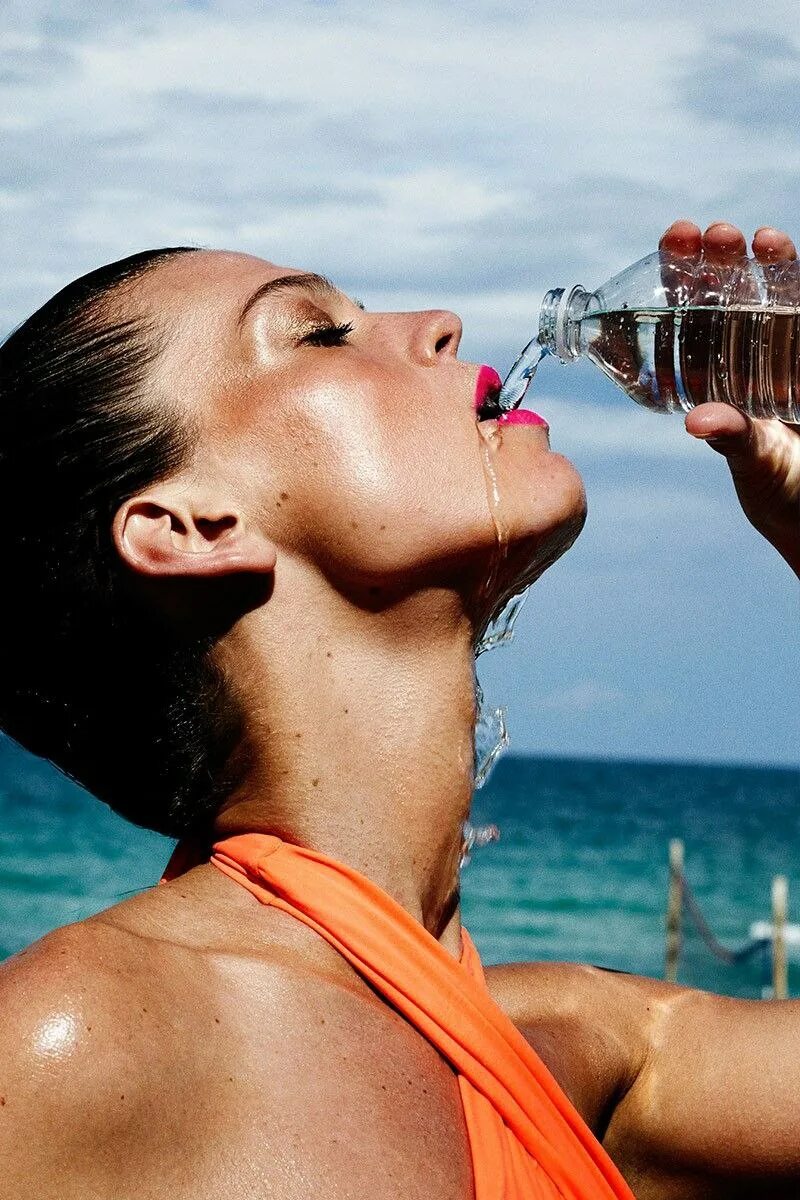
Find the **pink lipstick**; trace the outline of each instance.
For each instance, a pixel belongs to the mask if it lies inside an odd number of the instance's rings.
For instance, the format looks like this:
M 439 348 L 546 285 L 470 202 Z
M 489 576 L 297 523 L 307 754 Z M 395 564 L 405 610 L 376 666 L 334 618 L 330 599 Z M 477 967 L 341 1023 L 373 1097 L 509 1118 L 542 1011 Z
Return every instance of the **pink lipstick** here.
M 487 365 L 481 365 L 476 379 L 474 401 L 474 407 L 476 411 L 482 407 L 488 397 L 498 394 L 502 386 L 502 380 L 497 371 Z
M 494 419 L 498 425 L 521 425 L 538 426 L 549 430 L 549 423 L 538 414 L 530 410 L 518 408 L 502 412 L 497 402 L 502 383 L 500 376 L 492 367 L 483 364 L 478 371 L 475 386 L 474 407 L 480 424 Z
M 534 411 L 517 408 L 502 414 L 498 419 L 498 424 L 505 425 L 534 425 L 549 428 L 549 424 L 544 418 Z

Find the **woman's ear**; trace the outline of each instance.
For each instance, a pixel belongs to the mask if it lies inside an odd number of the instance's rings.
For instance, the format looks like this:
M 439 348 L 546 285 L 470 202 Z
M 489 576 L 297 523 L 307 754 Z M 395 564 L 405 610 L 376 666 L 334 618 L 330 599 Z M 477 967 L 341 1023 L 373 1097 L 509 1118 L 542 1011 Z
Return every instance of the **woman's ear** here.
M 235 506 L 184 487 L 171 486 L 169 481 L 123 503 L 116 514 L 111 529 L 117 552 L 137 583 L 143 598 L 176 630 L 188 636 L 221 635 L 242 616 L 267 601 L 273 591 L 276 546 L 256 528 L 250 527 Z
M 118 554 L 127 567 L 135 573 L 155 581 L 159 578 L 207 580 L 232 575 L 272 575 L 276 561 L 275 545 L 259 531 L 248 527 L 241 514 L 231 507 L 187 495 L 178 495 L 155 489 L 124 502 L 115 516 L 112 531 Z

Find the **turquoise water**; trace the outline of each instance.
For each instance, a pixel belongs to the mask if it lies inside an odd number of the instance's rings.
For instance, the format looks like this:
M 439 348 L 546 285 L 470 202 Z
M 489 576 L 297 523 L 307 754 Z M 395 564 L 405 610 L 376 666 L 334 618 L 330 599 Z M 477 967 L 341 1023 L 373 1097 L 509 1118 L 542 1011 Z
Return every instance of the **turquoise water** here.
M 502 759 L 487 785 L 476 797 L 475 821 L 495 821 L 501 829 L 501 842 L 477 851 L 463 874 L 464 918 L 485 960 L 566 959 L 659 975 L 663 970 L 668 839 L 677 835 L 686 841 L 686 873 L 715 933 L 732 947 L 746 941 L 751 921 L 769 918 L 771 878 L 778 872 L 790 877 L 790 917 L 800 921 L 800 771 L 514 757 Z M 0 739 L 0 956 L 11 954 L 56 927 L 111 905 L 128 893 L 154 884 L 172 847 L 166 839 L 128 825 L 46 765 Z M 681 978 L 688 983 L 740 995 L 759 995 L 764 968 L 760 960 L 732 969 L 716 962 L 690 932 L 685 939 Z M 790 991 L 800 996 L 800 956 L 790 970 Z

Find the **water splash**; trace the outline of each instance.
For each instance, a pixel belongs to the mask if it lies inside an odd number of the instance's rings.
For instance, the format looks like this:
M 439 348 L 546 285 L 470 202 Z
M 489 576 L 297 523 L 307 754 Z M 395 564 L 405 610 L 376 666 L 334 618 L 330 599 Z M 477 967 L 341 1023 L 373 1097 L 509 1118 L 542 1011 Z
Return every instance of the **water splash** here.
M 503 501 L 494 459 L 502 445 L 502 426 L 493 421 L 478 423 L 488 504 L 495 532 L 495 547 L 480 593 L 482 599 L 490 606 L 496 595 L 502 568 L 507 559 L 510 533 L 509 523 L 503 508 Z M 504 708 L 487 707 L 476 676 L 476 708 L 474 782 L 475 789 L 483 786 L 494 764 L 509 742 Z M 499 646 L 508 644 L 512 639 L 516 620 L 526 595 L 525 590 L 509 599 L 501 611 L 488 621 L 475 646 L 475 657 Z
M 481 686 L 476 677 L 475 683 L 476 703 L 476 718 L 474 736 L 474 786 L 477 790 L 484 785 L 497 759 L 510 743 L 506 722 L 506 710 L 504 706 L 494 707 L 487 706 Z
M 519 406 L 534 376 L 541 360 L 547 352 L 536 336 L 522 350 L 505 379 L 497 399 L 498 406 L 505 411 L 509 411 Z
M 482 847 L 492 842 L 500 840 L 500 832 L 496 824 L 491 824 L 480 826 L 474 826 L 470 821 L 466 821 L 463 826 L 463 840 L 459 868 L 462 869 L 470 862 L 473 849 L 477 847 Z
M 505 607 L 489 625 L 476 646 L 475 653 L 476 658 L 485 652 L 510 643 L 513 639 L 516 621 L 519 613 L 529 592 L 526 590 L 511 598 Z
M 481 599 L 491 602 L 508 552 L 509 528 L 504 516 L 501 492 L 494 464 L 494 456 L 502 445 L 502 426 L 492 421 L 478 423 L 478 431 L 482 439 L 480 447 L 490 513 L 495 531 L 495 547 L 481 590 Z M 505 707 L 488 707 L 476 674 L 475 681 L 476 719 L 474 734 L 474 755 L 473 778 L 476 791 L 484 785 L 499 757 L 509 745 Z M 523 349 L 506 378 L 498 398 L 498 404 L 505 412 L 519 406 L 546 351 L 535 338 Z M 487 625 L 481 634 L 475 648 L 476 659 L 485 652 L 510 643 L 513 637 L 515 624 L 527 594 L 526 589 L 509 599 L 505 606 Z M 463 841 L 460 869 L 469 863 L 473 849 L 498 840 L 500 835 L 497 825 L 474 827 L 468 819 L 463 826 Z
M 487 500 L 495 534 L 493 553 L 480 592 L 480 598 L 488 607 L 493 603 L 500 577 L 500 573 L 507 557 L 509 538 L 509 529 L 504 516 L 502 498 L 494 458 L 502 446 L 502 427 L 495 421 L 478 423 L 478 432 L 481 439 L 480 448 L 486 487 Z M 483 786 L 496 760 L 508 744 L 508 734 L 505 719 L 505 709 L 487 707 L 476 675 L 475 682 L 476 720 L 475 724 L 473 782 L 476 789 Z M 475 657 L 501 641 L 496 633 L 498 618 L 489 621 L 475 646 Z

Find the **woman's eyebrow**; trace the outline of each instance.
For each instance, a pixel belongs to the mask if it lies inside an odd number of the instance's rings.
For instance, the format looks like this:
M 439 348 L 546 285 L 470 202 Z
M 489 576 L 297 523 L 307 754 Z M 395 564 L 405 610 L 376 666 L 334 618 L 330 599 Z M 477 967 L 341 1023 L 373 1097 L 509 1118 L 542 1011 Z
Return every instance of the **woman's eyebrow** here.
M 241 327 L 247 315 L 253 306 L 262 298 L 275 292 L 292 288 L 305 290 L 327 298 L 340 295 L 339 289 L 325 276 L 315 273 L 296 273 L 278 277 L 262 284 L 252 293 L 243 306 L 237 318 L 237 329 Z

